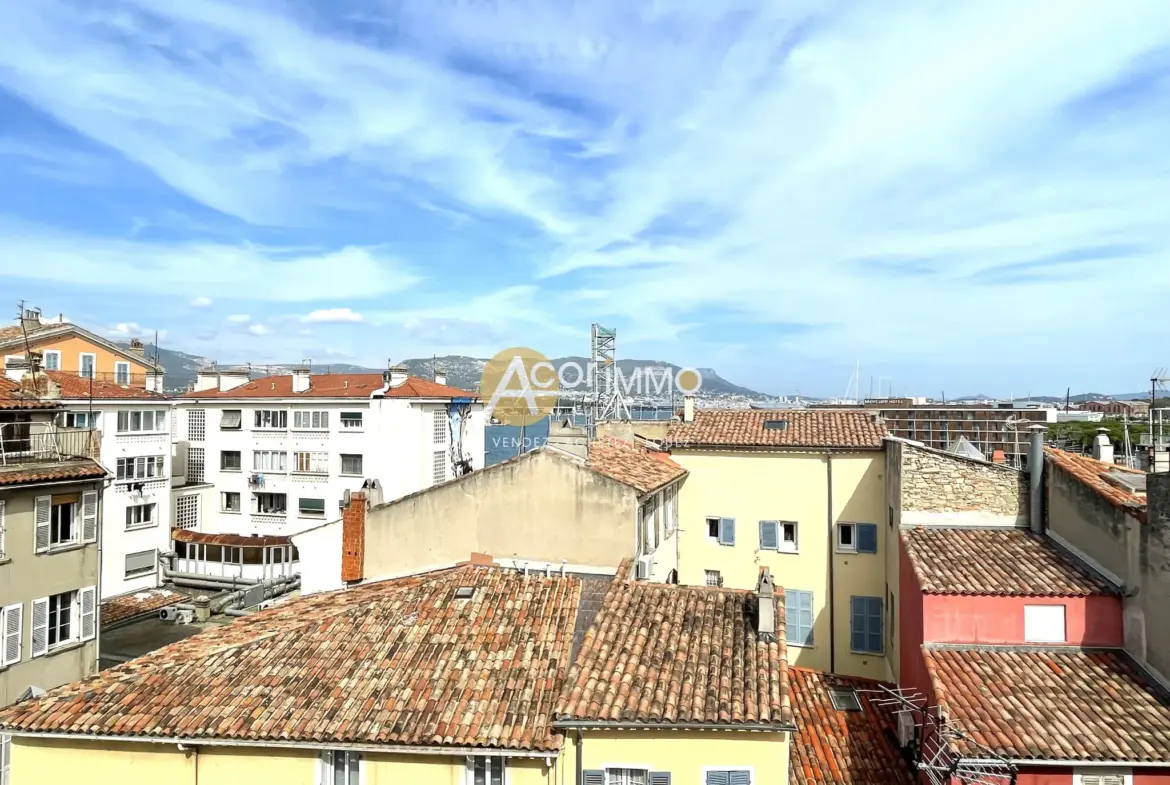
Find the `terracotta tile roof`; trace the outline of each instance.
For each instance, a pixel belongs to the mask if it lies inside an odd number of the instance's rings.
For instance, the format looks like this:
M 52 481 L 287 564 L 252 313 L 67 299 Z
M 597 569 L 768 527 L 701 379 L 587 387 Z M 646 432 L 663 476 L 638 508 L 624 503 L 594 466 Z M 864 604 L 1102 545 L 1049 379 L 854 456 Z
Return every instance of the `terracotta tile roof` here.
M 522 751 L 554 751 L 561 740 L 550 728 L 552 709 L 566 672 L 581 583 L 573 577 L 522 575 L 517 571 L 464 565 L 453 569 L 300 598 L 204 632 L 83 680 L 0 711 L 0 728 L 30 732 L 166 738 L 301 742 L 321 745 L 346 744 L 482 747 Z M 455 599 L 456 587 L 474 587 L 471 599 Z
M 7 486 L 76 479 L 81 480 L 102 478 L 107 475 L 107 471 L 92 459 L 78 459 L 51 463 L 40 465 L 27 463 L 14 467 L 0 467 L 0 486 Z
M 20 384 L 0 375 L 0 409 L 52 409 L 60 407 L 56 401 L 39 399 L 34 397 L 24 397 Z
M 961 649 L 928 646 L 924 648 L 925 663 L 941 708 L 976 741 L 1008 759 L 1158 762 L 1170 762 L 1170 698 L 1145 677 L 1122 650 L 1083 651 L 1068 649 Z M 956 753 L 968 757 L 982 757 L 982 752 L 963 741 L 953 742 Z
M 587 464 L 592 469 L 619 482 L 630 486 L 642 493 L 651 492 L 686 475 L 687 471 L 671 459 L 667 453 L 655 452 L 642 446 L 619 440 L 599 440 L 590 443 Z
M 62 371 L 41 371 L 59 387 L 59 394 L 62 399 L 87 399 L 91 397 L 98 399 L 139 399 L 156 401 L 162 403 L 170 401 L 170 396 L 149 391 L 143 388 L 117 384 L 110 381 L 92 380 Z
M 157 588 L 113 597 L 100 602 L 100 625 L 106 627 L 128 619 L 154 612 L 173 604 L 189 601 L 183 595 L 165 588 Z
M 1146 499 L 1109 482 L 1102 476 L 1111 473 L 1124 473 L 1143 474 L 1138 471 L 1096 460 L 1091 457 L 1078 455 L 1054 448 L 1046 448 L 1048 462 L 1064 470 L 1110 503 L 1142 521 L 1146 520 Z
M 872 412 L 855 410 L 700 410 L 695 412 L 693 423 L 673 423 L 668 429 L 665 443 L 670 447 L 735 447 L 882 449 L 886 430 Z M 788 424 L 782 428 L 765 428 L 766 421 L 783 421 Z
M 204 533 L 192 530 L 174 528 L 171 532 L 173 541 L 180 542 L 232 546 L 279 546 L 292 544 L 291 536 L 275 535 L 253 536 L 249 535 Z
M 365 374 L 315 374 L 310 376 L 310 386 L 306 392 L 296 393 L 292 391 L 293 375 L 278 375 L 261 378 L 226 391 L 216 389 L 185 393 L 184 398 L 282 398 L 286 397 L 369 398 L 371 394 L 385 386 L 382 374 L 369 373 Z M 400 386 L 391 388 L 384 393 L 387 398 L 434 398 L 445 399 L 475 396 L 471 393 L 429 380 L 410 376 Z
M 621 567 L 585 640 L 555 710 L 558 722 L 637 723 L 653 726 L 691 723 L 791 727 L 793 720 L 788 681 L 783 612 L 783 592 L 777 588 L 777 642 L 760 642 L 756 630 L 757 600 L 752 592 L 625 581 Z
M 1012 528 L 991 529 L 933 526 L 903 527 L 901 534 L 909 558 L 923 591 L 928 594 L 1014 596 L 1080 596 L 1119 593 L 1115 586 L 1046 537 L 1032 534 L 1029 530 Z
M 23 332 L 21 326 L 18 325 L 14 326 L 0 327 L 0 343 L 6 342 L 18 338 L 23 337 Z
M 873 704 L 882 683 L 865 679 L 838 676 L 793 666 L 789 671 L 797 729 L 790 744 L 790 782 L 794 785 L 915 785 L 916 779 L 896 742 L 896 719 L 892 710 Z M 843 711 L 835 709 L 828 694 L 831 689 L 857 690 L 861 711 Z M 872 696 L 865 691 L 875 691 Z

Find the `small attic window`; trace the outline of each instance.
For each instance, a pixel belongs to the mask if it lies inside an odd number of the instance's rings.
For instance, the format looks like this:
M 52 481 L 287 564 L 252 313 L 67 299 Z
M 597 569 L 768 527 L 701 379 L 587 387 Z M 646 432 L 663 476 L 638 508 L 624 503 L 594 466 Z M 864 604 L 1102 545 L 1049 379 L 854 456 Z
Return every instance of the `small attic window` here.
M 464 600 L 472 598 L 474 594 L 474 587 L 467 586 L 457 587 L 454 594 L 454 598 Z
M 787 429 L 788 425 L 788 421 L 784 419 L 770 419 L 764 421 L 764 430 L 771 430 L 782 431 Z
M 859 698 L 855 690 L 847 689 L 831 689 L 829 695 L 834 709 L 841 711 L 860 711 L 861 709 Z

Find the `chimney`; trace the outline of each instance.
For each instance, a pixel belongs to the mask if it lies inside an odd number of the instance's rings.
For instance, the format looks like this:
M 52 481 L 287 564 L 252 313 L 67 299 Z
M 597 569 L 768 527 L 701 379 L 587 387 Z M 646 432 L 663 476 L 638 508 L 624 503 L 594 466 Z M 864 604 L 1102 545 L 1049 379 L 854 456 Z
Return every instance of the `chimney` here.
M 760 567 L 757 591 L 758 597 L 758 608 L 757 631 L 760 640 L 770 642 L 776 640 L 776 603 L 773 579 L 769 567 Z
M 5 357 L 4 362 L 4 370 L 6 378 L 17 383 L 21 383 L 25 375 L 30 369 L 30 363 L 27 357 L 23 355 L 10 355 Z
M 994 449 L 992 455 L 992 462 L 998 464 L 1004 464 L 1007 462 L 1006 457 L 1004 450 L 1000 449 Z
M 342 514 L 342 554 L 341 577 L 344 583 L 358 582 L 364 579 L 364 540 L 367 506 L 364 492 L 359 491 L 347 493 Z
M 1092 448 L 1092 455 L 1094 459 L 1110 464 L 1114 464 L 1114 448 L 1108 433 L 1108 429 L 1100 426 L 1097 431 Z
M 408 367 L 402 364 L 390 366 L 383 375 L 384 381 L 392 388 L 396 388 L 405 383 L 408 377 Z
M 145 357 L 145 349 L 143 343 L 137 338 L 132 338 L 130 342 L 128 352 L 140 357 Z
M 219 372 L 217 376 L 217 386 L 220 391 L 228 391 L 246 384 L 250 381 L 250 377 L 248 369 L 235 368 Z
M 33 331 L 41 328 L 41 313 L 39 309 L 33 308 L 23 310 L 21 317 L 21 326 L 28 331 Z
M 683 402 L 683 423 L 692 423 L 694 419 L 695 409 L 695 399 L 693 395 L 685 395 Z
M 214 362 L 209 365 L 198 369 L 194 390 L 197 392 L 207 390 L 217 389 L 219 385 L 217 372 L 215 363 Z
M 436 366 L 434 372 L 434 381 L 438 384 L 443 385 L 447 385 L 447 374 L 445 369 L 441 366 Z
M 1043 514 L 1044 490 L 1043 474 L 1044 468 L 1044 436 L 1047 428 L 1042 425 L 1033 425 L 1029 427 L 1030 437 L 1030 444 L 1028 466 L 1030 494 L 1029 507 L 1029 518 L 1031 531 L 1035 534 L 1042 534 L 1044 529 Z
M 303 393 L 308 391 L 310 386 L 310 370 L 306 367 L 302 367 L 292 370 L 292 393 Z

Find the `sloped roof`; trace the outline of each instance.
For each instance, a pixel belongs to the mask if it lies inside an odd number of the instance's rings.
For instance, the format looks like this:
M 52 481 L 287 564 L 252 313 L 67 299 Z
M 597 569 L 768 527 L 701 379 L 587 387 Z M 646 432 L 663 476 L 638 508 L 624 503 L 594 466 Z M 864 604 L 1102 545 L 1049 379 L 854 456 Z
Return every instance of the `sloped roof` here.
M 942 710 L 968 733 L 974 741 L 1007 758 L 1023 760 L 1170 763 L 1170 697 L 1142 673 L 1122 650 L 1083 651 L 1065 648 L 1034 648 L 970 649 L 936 646 L 923 646 L 926 667 Z M 951 743 L 958 755 L 983 758 L 984 753 L 960 739 Z
M 874 704 L 882 683 L 865 679 L 839 676 L 792 666 L 789 671 L 797 728 L 790 745 L 790 781 L 795 785 L 915 785 L 916 777 L 896 743 L 896 721 L 892 711 Z M 838 689 L 857 691 L 861 711 L 841 711 L 833 707 L 829 692 Z
M 1106 480 L 1104 475 L 1112 473 L 1124 473 L 1143 474 L 1141 472 L 1098 460 L 1088 456 L 1079 455 L 1053 448 L 1046 448 L 1046 454 L 1049 462 L 1065 471 L 1109 503 L 1142 521 L 1146 520 L 1146 499 Z
M 606 440 L 600 439 L 590 442 L 586 464 L 592 469 L 610 478 L 634 488 L 642 493 L 652 492 L 686 475 L 688 471 L 673 461 L 667 453 L 654 452 L 642 446 L 619 440 Z
M 793 721 L 786 655 L 782 591 L 777 589 L 776 641 L 760 641 L 757 632 L 757 599 L 753 592 L 703 587 L 691 587 L 622 580 L 624 570 L 620 569 L 588 634 L 556 707 L 557 722 L 593 724 L 624 723 L 642 724 L 650 727 L 689 724 L 791 728 Z
M 260 535 L 256 536 L 226 533 L 208 533 L 187 529 L 174 528 L 171 532 L 173 541 L 179 542 L 234 546 L 280 546 L 292 544 L 291 536 L 285 535 Z
M 697 410 L 691 423 L 675 422 L 668 427 L 665 443 L 670 448 L 705 447 L 737 447 L 872 449 L 882 449 L 886 430 L 872 412 L 860 410 L 750 410 Z M 765 427 L 768 421 L 784 422 L 783 427 Z
M 55 337 L 64 335 L 75 334 L 94 344 L 99 345 L 144 367 L 159 372 L 164 370 L 162 366 L 143 355 L 135 354 L 124 347 L 76 324 L 68 322 L 54 322 L 29 329 L 28 335 L 29 343 L 34 345 Z M 0 348 L 23 340 L 24 336 L 21 327 L 17 325 L 0 329 Z
M 41 399 L 36 397 L 25 397 L 20 384 L 4 376 L 0 376 L 0 409 L 14 410 L 37 409 L 52 409 L 59 408 L 57 401 Z
M 43 374 L 52 380 L 59 388 L 59 394 L 62 399 L 86 399 L 90 398 L 108 400 L 129 399 L 155 401 L 161 403 L 169 402 L 170 396 L 146 390 L 145 388 L 118 384 L 113 382 L 93 379 L 61 371 L 42 371 L 37 374 Z
M 0 486 L 12 486 L 71 480 L 97 479 L 107 476 L 107 471 L 94 460 L 84 458 L 82 459 L 70 459 L 44 464 L 26 463 L 15 466 L 0 467 Z
M 1117 588 L 1048 538 L 1020 528 L 983 529 L 970 527 L 922 526 L 901 528 L 901 534 L 908 556 L 923 592 L 928 594 L 1012 596 L 1081 596 L 1119 593 Z
M 293 393 L 293 375 L 277 375 L 260 378 L 226 391 L 214 389 L 185 393 L 182 398 L 221 398 L 225 399 L 246 398 L 369 398 L 371 394 L 386 386 L 381 373 L 361 374 L 314 374 L 309 376 L 309 388 L 306 392 Z M 473 397 L 472 393 L 417 377 L 408 377 L 401 385 L 387 389 L 383 397 L 392 398 L 427 398 L 444 399 Z
M 103 628 L 117 623 L 167 607 L 174 604 L 188 601 L 186 596 L 164 588 L 155 588 L 112 597 L 100 603 L 100 622 Z
M 549 728 L 553 705 L 564 681 L 581 584 L 573 577 L 526 575 L 505 569 L 467 565 L 448 570 L 301 598 L 206 631 L 79 682 L 51 690 L 42 698 L 0 709 L 0 728 L 19 731 L 104 736 L 308 743 L 326 745 L 396 744 L 435 747 L 480 747 L 522 751 L 554 751 L 561 741 Z M 471 599 L 455 599 L 458 586 L 474 588 Z

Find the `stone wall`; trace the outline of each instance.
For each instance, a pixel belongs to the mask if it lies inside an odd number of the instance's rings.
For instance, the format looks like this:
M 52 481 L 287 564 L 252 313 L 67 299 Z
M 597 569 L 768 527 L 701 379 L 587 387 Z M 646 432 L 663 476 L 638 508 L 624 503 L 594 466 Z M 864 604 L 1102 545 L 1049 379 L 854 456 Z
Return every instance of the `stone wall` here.
M 937 450 L 903 443 L 900 476 L 901 524 L 997 525 L 1028 526 L 1028 479 L 1025 473 L 1009 467 L 961 457 Z

